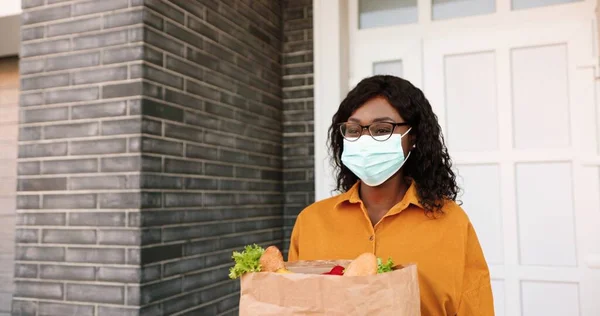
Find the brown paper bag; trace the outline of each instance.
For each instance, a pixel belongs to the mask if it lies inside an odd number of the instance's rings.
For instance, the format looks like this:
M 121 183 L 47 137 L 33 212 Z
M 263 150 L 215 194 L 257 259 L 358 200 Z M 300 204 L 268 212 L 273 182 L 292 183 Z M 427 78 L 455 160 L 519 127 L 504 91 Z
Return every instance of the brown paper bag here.
M 361 316 L 420 316 L 420 297 L 417 270 L 415 265 L 396 266 L 392 272 L 381 273 L 374 276 L 358 276 L 354 277 L 329 275 L 320 275 L 328 271 L 335 265 L 347 266 L 351 261 L 300 261 L 286 264 L 287 269 L 295 273 L 288 274 L 268 273 L 249 273 L 242 276 L 241 281 L 241 293 L 239 311 L 239 316 L 294 316 L 298 315 Z

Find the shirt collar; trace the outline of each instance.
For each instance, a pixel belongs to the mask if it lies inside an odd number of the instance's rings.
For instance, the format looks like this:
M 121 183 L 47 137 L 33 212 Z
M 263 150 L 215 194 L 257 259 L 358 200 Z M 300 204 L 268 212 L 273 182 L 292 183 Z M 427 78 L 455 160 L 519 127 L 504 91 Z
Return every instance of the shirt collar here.
M 400 202 L 392 207 L 388 215 L 396 214 L 407 208 L 411 204 L 423 209 L 423 207 L 419 201 L 416 185 L 414 180 L 410 179 L 410 185 L 403 198 Z M 353 204 L 362 202 L 359 195 L 360 179 L 346 192 L 341 194 L 336 204 L 336 208 L 341 204 L 347 202 Z

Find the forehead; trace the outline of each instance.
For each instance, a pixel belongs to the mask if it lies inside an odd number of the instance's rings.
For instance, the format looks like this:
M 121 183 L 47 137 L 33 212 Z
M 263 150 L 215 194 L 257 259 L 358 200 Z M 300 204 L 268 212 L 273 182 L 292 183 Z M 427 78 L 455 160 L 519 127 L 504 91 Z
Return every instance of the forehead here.
M 376 120 L 383 118 L 389 118 L 395 122 L 402 122 L 404 121 L 401 116 L 395 108 L 383 97 L 376 97 L 371 99 L 366 102 L 361 106 L 350 116 L 349 121 L 356 121 L 364 124 L 368 124 Z M 385 121 L 390 121 L 389 119 Z

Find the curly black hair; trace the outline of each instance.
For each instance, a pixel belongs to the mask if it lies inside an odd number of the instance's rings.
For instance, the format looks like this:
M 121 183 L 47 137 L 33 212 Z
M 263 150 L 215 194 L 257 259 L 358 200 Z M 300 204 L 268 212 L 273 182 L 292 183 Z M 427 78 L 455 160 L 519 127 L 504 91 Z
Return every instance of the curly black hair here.
M 361 106 L 374 97 L 384 97 L 412 127 L 409 135 L 413 135 L 416 146 L 403 167 L 404 176 L 412 178 L 416 185 L 419 201 L 428 213 L 443 213 L 442 207 L 447 200 L 455 201 L 459 191 L 456 181 L 456 176 L 453 171 L 451 159 L 446 148 L 440 126 L 430 104 L 421 90 L 417 88 L 408 81 L 394 76 L 386 75 L 377 75 L 364 79 L 347 94 L 346 98 L 342 101 L 329 129 L 329 148 L 332 154 L 332 161 L 337 172 L 337 190 L 344 192 L 348 191 L 357 181 L 358 177 L 343 164 L 341 160 L 343 148 L 343 137 L 339 131 L 338 125 L 344 122 Z

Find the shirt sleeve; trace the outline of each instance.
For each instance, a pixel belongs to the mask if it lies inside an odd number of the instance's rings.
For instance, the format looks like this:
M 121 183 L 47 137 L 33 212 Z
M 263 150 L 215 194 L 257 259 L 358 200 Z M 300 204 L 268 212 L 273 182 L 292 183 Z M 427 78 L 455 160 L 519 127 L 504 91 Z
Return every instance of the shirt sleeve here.
M 299 243 L 300 221 L 300 216 L 298 216 L 295 222 L 294 227 L 292 231 L 290 241 L 288 255 L 288 262 L 300 260 L 299 259 Z
M 458 309 L 458 316 L 469 316 L 473 315 L 484 316 L 494 316 L 494 306 L 489 269 L 475 231 L 471 223 L 469 223 L 467 234 L 465 264 L 461 297 Z

